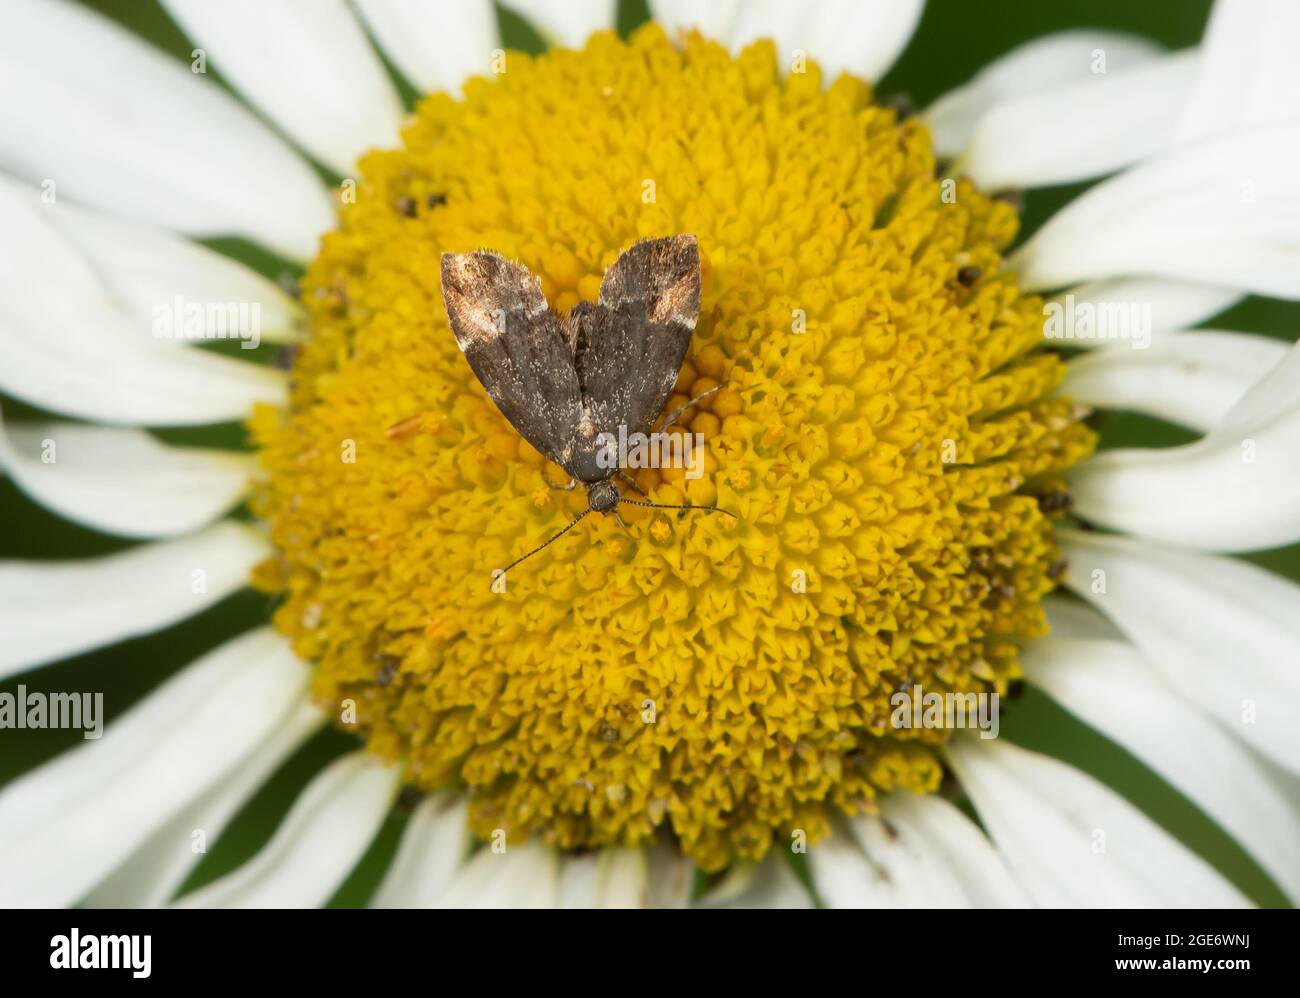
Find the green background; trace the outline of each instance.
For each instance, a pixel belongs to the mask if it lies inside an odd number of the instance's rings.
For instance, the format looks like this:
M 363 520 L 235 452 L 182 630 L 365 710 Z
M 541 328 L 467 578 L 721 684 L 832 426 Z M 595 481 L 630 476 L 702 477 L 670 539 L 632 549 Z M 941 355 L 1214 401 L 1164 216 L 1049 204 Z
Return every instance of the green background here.
M 1211 0 L 1169 0 L 1141 3 L 1130 0 L 983 0 L 931 0 L 912 44 L 877 89 L 880 96 L 908 93 L 918 108 L 965 81 L 990 60 L 1035 36 L 1072 27 L 1100 27 L 1141 33 L 1173 49 L 1194 44 L 1202 35 Z M 1045 696 L 1028 688 L 1020 699 L 1005 706 L 1002 734 L 1016 743 L 1057 756 L 1093 774 L 1139 806 L 1233 880 L 1252 899 L 1263 905 L 1284 905 L 1286 900 L 1267 875 L 1200 811 L 1133 758 L 1064 712 Z M 31 690 L 103 690 L 109 722 L 200 654 L 264 621 L 272 604 L 266 598 L 244 590 L 204 613 L 164 631 L 18 676 L 0 687 L 13 692 L 21 681 Z M 308 741 L 245 807 L 203 859 L 186 886 L 207 882 L 240 864 L 267 840 L 304 786 L 326 761 L 357 746 L 353 738 L 331 729 Z M 0 559 L 82 558 L 132 546 L 67 523 L 34 504 L 7 481 L 0 478 Z M 191 46 L 154 0 L 83 0 L 188 64 Z M 0 731 L 0 784 L 81 741 L 79 731 L 4 731 Z M 1293 342 L 1300 327 L 1300 304 L 1251 298 L 1206 325 L 1260 332 Z M 333 898 L 333 905 L 362 905 L 376 885 L 397 842 L 406 815 L 396 807 L 367 856 Z M 1103 446 L 1172 445 L 1193 439 L 1186 431 L 1133 414 L 1109 413 L 1102 418 Z M 1089 185 L 1083 184 L 1029 192 L 1025 202 L 1025 234 Z M 297 273 L 291 265 L 234 239 L 210 242 L 274 278 Z M 213 446 L 243 446 L 242 427 L 229 426 L 159 433 L 168 441 Z M 507 10 L 497 11 L 508 47 L 539 52 L 543 43 L 527 24 Z M 1250 560 L 1300 580 L 1300 546 L 1253 555 Z M 618 27 L 625 33 L 647 18 L 644 0 L 621 0 Z M 8 420 L 47 414 L 1 396 Z M 416 91 L 397 80 L 408 102 Z

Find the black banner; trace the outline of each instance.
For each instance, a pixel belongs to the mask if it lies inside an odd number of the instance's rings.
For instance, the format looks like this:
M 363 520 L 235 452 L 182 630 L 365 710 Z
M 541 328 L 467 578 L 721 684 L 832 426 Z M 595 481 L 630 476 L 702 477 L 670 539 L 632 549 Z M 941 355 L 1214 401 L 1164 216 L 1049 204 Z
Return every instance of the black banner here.
M 836 968 L 870 986 L 893 980 L 940 987 L 987 973 L 991 982 L 1059 980 L 1075 983 L 1121 978 L 1208 979 L 1224 985 L 1262 972 L 1270 982 L 1293 967 L 1297 921 L 1293 912 L 1047 911 L 877 911 L 759 914 L 741 911 L 599 913 L 504 911 L 40 911 L 11 912 L 0 941 L 0 961 L 7 983 L 66 983 L 95 986 L 113 979 L 130 985 L 239 984 L 276 980 L 333 987 L 403 981 L 444 967 L 460 976 L 482 959 L 493 977 L 516 966 L 531 979 L 608 967 L 607 983 L 632 975 L 644 984 L 667 972 L 668 961 L 681 960 L 672 979 L 699 974 L 706 980 L 748 978 L 770 961 L 788 974 L 805 958 L 819 976 L 844 957 L 863 960 L 858 969 Z M 756 950 L 755 928 L 775 941 Z

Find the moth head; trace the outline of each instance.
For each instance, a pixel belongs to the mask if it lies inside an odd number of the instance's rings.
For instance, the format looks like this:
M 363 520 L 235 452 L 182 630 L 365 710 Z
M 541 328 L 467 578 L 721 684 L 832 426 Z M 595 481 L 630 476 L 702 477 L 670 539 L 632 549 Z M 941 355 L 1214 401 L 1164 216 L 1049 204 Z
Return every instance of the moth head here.
M 611 480 L 602 480 L 589 485 L 588 492 L 589 511 L 598 512 L 607 512 L 613 509 L 621 499 L 621 493 Z

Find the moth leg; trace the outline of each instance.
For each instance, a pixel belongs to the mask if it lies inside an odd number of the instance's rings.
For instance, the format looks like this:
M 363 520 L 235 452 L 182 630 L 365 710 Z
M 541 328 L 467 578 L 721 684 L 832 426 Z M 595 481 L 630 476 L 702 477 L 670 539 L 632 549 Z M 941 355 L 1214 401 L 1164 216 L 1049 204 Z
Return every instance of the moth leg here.
M 665 430 L 670 426 L 688 409 L 717 392 L 724 386 L 718 385 L 713 388 L 703 393 L 699 396 L 687 402 L 672 413 L 668 417 L 659 428 L 661 432 Z
M 424 418 L 422 414 L 401 421 L 387 428 L 385 434 L 390 439 L 400 439 L 412 436 L 421 431 Z
M 617 473 L 622 480 L 639 494 L 648 498 L 647 494 L 641 489 L 634 479 L 620 469 Z
M 630 532 L 630 528 L 616 510 L 612 510 L 613 516 L 620 527 L 626 532 Z

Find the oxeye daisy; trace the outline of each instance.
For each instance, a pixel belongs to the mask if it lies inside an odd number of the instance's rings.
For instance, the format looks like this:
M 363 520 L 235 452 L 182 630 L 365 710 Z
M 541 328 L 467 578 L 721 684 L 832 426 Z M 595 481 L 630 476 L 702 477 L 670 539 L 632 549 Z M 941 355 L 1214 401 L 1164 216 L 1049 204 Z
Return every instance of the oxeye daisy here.
M 39 729 L 76 709 L 88 740 L 0 787 L 0 902 L 11 905 L 324 905 L 363 860 L 379 865 L 370 904 L 470 906 L 1230 906 L 1300 899 L 1299 587 L 1249 554 L 1300 542 L 1300 353 L 1277 339 L 1199 326 L 1250 296 L 1300 299 L 1300 77 L 1289 49 L 1300 28 L 1295 4 L 1220 0 L 1198 48 L 1169 54 L 1132 35 L 1076 30 L 1026 42 L 919 112 L 875 90 L 923 16 L 920 2 L 650 3 L 651 21 L 618 35 L 613 2 L 418 3 L 165 0 L 188 65 L 66 0 L 11 0 L 0 63 L 12 100 L 0 140 L 0 388 L 9 398 L 0 463 L 16 487 L 63 519 L 138 544 L 85 560 L 0 563 L 0 723 Z M 441 256 L 486 249 L 526 267 L 557 317 L 599 299 L 606 270 L 638 241 L 685 235 L 699 247 L 699 315 L 665 411 L 704 448 L 699 467 L 626 467 L 626 495 L 731 514 L 626 506 L 567 528 L 588 501 L 500 412 L 456 345 L 441 294 Z M 185 622 L 249 588 L 264 623 L 207 651 L 97 730 L 55 662 Z M 1128 753 L 1182 796 L 1213 835 L 1190 845 L 1151 817 L 1144 796 L 1000 734 L 1020 710 L 1046 724 L 1072 715 L 1105 751 Z M 267 782 L 282 778 L 329 727 L 347 747 L 310 776 L 262 846 L 218 873 L 199 862 Z M 1095 181 L 1022 240 L 1019 191 Z M 1108 412 L 1145 414 L 1181 429 L 1133 448 L 1114 446 Z M 503 46 L 497 18 L 530 24 L 550 45 L 534 56 Z M 1224 875 L 1223 847 L 1250 857 L 1252 890 Z M 220 425 L 226 450 L 188 428 Z M 534 559 L 500 570 L 562 530 Z

